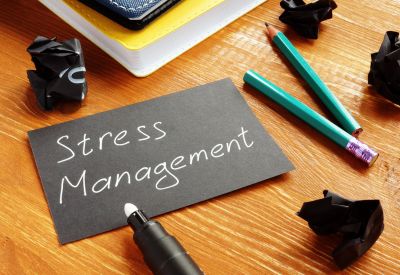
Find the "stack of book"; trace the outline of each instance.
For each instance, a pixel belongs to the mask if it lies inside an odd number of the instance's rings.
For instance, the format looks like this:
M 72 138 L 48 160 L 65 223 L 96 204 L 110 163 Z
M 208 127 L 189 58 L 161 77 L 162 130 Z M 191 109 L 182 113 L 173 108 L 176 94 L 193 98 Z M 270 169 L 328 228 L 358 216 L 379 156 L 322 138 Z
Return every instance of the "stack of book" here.
M 46 6 L 73 27 L 106 52 L 136 76 L 143 77 L 155 71 L 173 59 L 260 4 L 267 0 L 183 0 L 143 29 L 138 31 L 127 29 L 88 7 L 77 0 L 39 0 Z

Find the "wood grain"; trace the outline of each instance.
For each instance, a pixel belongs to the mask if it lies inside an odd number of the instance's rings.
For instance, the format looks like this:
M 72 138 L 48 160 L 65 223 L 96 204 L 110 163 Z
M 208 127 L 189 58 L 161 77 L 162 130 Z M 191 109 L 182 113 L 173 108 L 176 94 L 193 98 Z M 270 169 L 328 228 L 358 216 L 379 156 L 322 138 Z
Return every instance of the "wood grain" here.
M 358 1 L 336 0 L 338 7 L 334 12 L 334 18 L 323 23 L 319 39 L 315 41 L 303 40 L 277 20 L 282 11 L 277 0 L 270 0 L 217 33 L 147 78 L 135 78 L 115 61 L 36 1 L 12 1 L 0 0 L 0 166 L 0 274 L 149 274 L 137 248 L 132 241 L 132 231 L 127 227 L 64 246 L 59 245 L 27 139 L 27 131 L 146 100 L 227 77 L 231 77 L 263 125 L 271 134 L 297 168 L 293 172 L 242 190 L 159 217 L 164 226 L 181 241 L 207 274 L 243 274 L 296 273 L 311 274 L 340 272 L 332 263 L 330 254 L 339 238 L 335 237 L 316 237 L 305 222 L 295 215 L 304 201 L 320 198 L 324 188 L 354 199 L 380 198 L 385 212 L 385 229 L 377 244 L 344 273 L 397 274 L 400 269 L 400 134 L 400 107 L 389 102 L 368 86 L 367 81 L 371 53 L 378 50 L 386 30 L 399 30 L 400 1 L 396 0 Z M 268 21 L 286 32 L 290 39 L 364 128 L 361 139 L 379 151 L 381 156 L 373 167 L 368 169 L 344 151 L 305 124 L 242 83 L 242 76 L 247 69 L 253 68 L 310 106 L 332 119 L 318 99 L 265 37 L 263 21 Z M 82 106 L 62 105 L 52 112 L 44 112 L 37 106 L 26 76 L 26 70 L 34 67 L 25 49 L 37 34 L 63 39 L 77 37 L 82 41 L 88 72 L 89 94 Z

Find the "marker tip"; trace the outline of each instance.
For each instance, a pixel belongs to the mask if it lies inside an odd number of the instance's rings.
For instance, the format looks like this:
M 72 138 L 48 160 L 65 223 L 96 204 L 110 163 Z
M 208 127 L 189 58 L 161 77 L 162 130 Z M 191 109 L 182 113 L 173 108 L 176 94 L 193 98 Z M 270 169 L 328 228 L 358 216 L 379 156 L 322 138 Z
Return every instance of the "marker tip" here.
M 126 217 L 129 217 L 130 215 L 138 210 L 138 208 L 134 205 L 130 203 L 126 203 L 124 207 L 124 210 Z

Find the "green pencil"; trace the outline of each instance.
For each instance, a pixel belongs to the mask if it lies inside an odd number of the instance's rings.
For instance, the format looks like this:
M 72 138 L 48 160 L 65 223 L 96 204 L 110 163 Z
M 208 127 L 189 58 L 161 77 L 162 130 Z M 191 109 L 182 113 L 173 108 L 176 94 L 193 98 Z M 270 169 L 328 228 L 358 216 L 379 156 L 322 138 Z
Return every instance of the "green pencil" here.
M 283 33 L 274 28 L 266 23 L 268 34 L 271 39 L 304 79 L 308 83 L 324 104 L 336 118 L 342 126 L 345 131 L 356 137 L 362 132 L 362 128 L 341 103 L 337 98 L 329 89 L 326 85 L 312 68 Z
M 292 113 L 296 116 L 301 119 L 349 152 L 359 159 L 365 162 L 370 166 L 374 163 L 378 156 L 376 152 L 351 135 L 316 112 L 306 105 L 295 98 L 260 75 L 252 70 L 248 70 L 244 76 L 244 81 Z

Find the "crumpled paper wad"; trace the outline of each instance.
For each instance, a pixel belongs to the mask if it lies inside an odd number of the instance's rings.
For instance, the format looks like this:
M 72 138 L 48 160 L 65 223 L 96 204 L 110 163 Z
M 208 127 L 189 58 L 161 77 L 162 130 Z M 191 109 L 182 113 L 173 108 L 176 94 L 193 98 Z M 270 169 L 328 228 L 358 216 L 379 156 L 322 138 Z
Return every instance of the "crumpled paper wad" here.
M 47 38 L 39 35 L 27 49 L 31 56 L 37 70 L 28 70 L 27 73 L 30 83 L 36 95 L 37 103 L 46 110 L 51 110 L 58 101 L 81 101 L 86 97 L 87 91 L 87 83 L 85 77 L 85 67 L 83 54 L 81 45 L 78 39 L 72 39 L 61 42 L 56 41 L 56 38 Z
M 398 32 L 388 31 L 385 35 L 381 46 L 378 52 L 371 54 L 371 66 L 368 78 L 368 83 L 374 86 L 374 87 L 381 95 L 395 103 L 400 105 L 400 45 L 399 34 Z
M 310 228 L 318 235 L 325 235 L 339 233 L 343 236 L 341 243 L 334 249 L 332 255 L 336 264 L 339 268 L 343 269 L 350 265 L 362 256 L 377 240 L 381 234 L 384 228 L 384 220 L 383 211 L 379 200 L 363 200 L 355 201 L 349 200 L 327 190 L 323 190 L 324 198 L 309 202 L 305 202 L 298 214 L 302 218 L 308 222 Z

